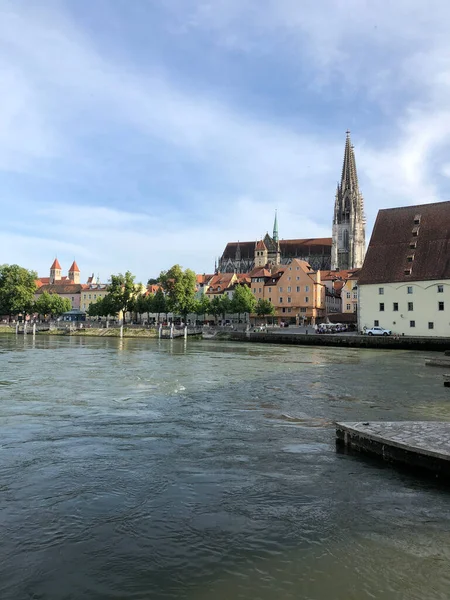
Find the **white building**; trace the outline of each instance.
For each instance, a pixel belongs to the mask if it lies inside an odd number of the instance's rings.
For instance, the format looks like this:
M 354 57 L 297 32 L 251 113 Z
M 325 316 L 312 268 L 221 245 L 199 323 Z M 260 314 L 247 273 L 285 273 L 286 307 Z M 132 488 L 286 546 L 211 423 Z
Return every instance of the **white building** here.
M 359 311 L 358 330 L 379 325 L 401 335 L 450 337 L 450 201 L 432 204 L 380 210 L 377 217 L 363 267 L 358 277 L 359 293 Z

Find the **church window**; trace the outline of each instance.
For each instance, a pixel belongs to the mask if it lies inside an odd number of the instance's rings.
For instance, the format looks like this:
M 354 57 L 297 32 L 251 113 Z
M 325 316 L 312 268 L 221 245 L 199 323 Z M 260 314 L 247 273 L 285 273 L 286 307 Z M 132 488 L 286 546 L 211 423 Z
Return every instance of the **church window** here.
M 438 284 L 437 287 L 437 292 L 439 293 L 443 293 L 444 289 L 444 288 L 443 284 Z
M 344 230 L 343 241 L 343 245 L 344 249 L 348 250 L 349 244 L 349 237 L 348 230 Z
M 408 311 L 412 311 L 414 310 L 413 303 L 414 302 L 408 302 Z
M 379 291 L 379 295 L 383 295 L 384 293 L 384 288 L 382 287 L 380 287 L 378 291 Z
M 444 303 L 445 302 L 441 301 L 438 303 L 438 307 L 439 311 L 443 311 L 444 309 Z
M 288 297 L 287 300 L 288 303 L 291 303 L 291 297 Z
M 413 288 L 412 286 L 408 286 L 407 289 L 407 294 L 412 294 L 413 292 Z
M 379 303 L 379 309 L 380 311 L 384 311 L 385 306 L 384 303 Z
M 399 303 L 395 302 L 393 304 L 393 311 L 398 311 L 398 304 Z

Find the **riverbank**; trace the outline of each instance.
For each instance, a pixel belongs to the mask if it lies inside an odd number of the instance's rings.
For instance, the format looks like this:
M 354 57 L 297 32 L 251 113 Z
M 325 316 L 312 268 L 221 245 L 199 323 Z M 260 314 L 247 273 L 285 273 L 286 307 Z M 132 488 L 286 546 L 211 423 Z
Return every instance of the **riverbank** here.
M 120 328 L 85 328 L 72 330 L 68 329 L 55 329 L 42 331 L 36 330 L 36 336 L 50 335 L 53 336 L 78 336 L 101 337 L 120 337 Z M 131 338 L 158 338 L 158 331 L 154 329 L 150 329 L 133 327 L 124 327 L 122 337 Z M 15 335 L 15 328 L 7 326 L 0 326 L 0 334 L 11 335 L 11 334 Z M 28 331 L 27 335 L 32 335 L 31 327 Z M 19 333 L 23 336 L 23 331 Z
M 444 351 L 450 349 L 450 338 L 418 337 L 369 336 L 365 335 L 343 335 L 331 334 L 327 335 L 303 334 L 240 332 L 220 332 L 213 338 L 217 340 L 224 340 L 248 342 L 293 345 L 303 345 L 337 347 L 366 348 L 435 351 Z

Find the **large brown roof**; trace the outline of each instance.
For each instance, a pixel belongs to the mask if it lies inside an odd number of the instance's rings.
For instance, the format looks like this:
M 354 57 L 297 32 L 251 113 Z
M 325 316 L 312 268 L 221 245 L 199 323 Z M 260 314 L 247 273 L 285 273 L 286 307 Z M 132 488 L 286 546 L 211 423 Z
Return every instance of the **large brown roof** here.
M 279 244 L 282 256 L 291 257 L 307 255 L 322 254 L 324 251 L 329 253 L 331 250 L 332 238 L 308 238 L 304 239 L 280 240 Z M 229 242 L 226 247 L 223 254 L 223 259 L 235 259 L 237 246 L 239 245 L 241 259 L 249 259 L 254 260 L 256 241 L 251 242 Z
M 364 264 L 358 278 L 358 284 L 367 284 L 450 279 L 450 201 L 444 202 L 380 210 L 375 223 Z
M 78 284 L 70 283 L 64 284 L 58 283 L 60 284 L 45 284 L 38 288 L 35 293 L 38 294 L 44 293 L 44 292 L 60 294 L 75 294 L 80 293 L 84 286 L 82 284 Z
M 53 271 L 53 269 L 57 269 L 61 270 L 61 266 L 57 258 L 55 258 L 54 262 L 53 262 L 51 267 L 50 267 Z

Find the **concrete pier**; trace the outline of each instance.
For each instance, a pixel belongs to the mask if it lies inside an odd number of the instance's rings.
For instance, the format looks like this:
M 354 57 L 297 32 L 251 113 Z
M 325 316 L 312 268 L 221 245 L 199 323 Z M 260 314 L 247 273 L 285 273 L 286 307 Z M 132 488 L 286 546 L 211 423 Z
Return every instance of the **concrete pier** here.
M 450 480 L 450 422 L 410 422 L 406 421 L 390 422 L 344 422 L 336 424 L 336 430 L 337 442 L 343 444 L 349 448 L 379 457 L 386 461 L 418 469 Z

